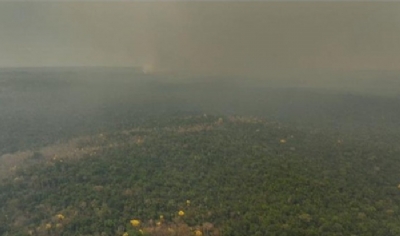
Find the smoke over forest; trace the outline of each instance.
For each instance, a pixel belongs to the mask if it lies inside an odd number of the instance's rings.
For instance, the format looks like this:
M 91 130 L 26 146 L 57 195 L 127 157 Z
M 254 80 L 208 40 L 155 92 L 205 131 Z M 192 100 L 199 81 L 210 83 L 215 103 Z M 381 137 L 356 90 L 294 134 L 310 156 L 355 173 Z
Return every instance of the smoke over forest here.
M 333 2 L 191 1 L 15 2 L 0 2 L 0 236 L 21 235 L 44 236 L 140 236 L 347 235 L 400 236 L 400 108 L 400 2 Z

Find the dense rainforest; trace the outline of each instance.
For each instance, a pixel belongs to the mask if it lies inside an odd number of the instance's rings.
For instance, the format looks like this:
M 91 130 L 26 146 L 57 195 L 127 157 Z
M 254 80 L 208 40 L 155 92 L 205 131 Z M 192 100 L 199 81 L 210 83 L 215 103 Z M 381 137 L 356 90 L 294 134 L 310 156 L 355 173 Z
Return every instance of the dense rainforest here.
M 29 152 L 13 154 L 23 156 L 22 162 L 8 166 L 0 184 L 0 235 L 86 235 L 125 235 L 214 235 L 364 235 L 400 235 L 400 161 L 400 148 L 397 135 L 367 134 L 356 132 L 336 132 L 332 129 L 307 129 L 256 117 L 201 115 L 173 116 L 153 118 L 127 129 L 116 129 L 72 139 L 66 144 L 53 144 L 47 148 L 37 148 Z
M 0 44 L 0 236 L 400 236 L 400 2 L 378 1 L 298 1 L 160 1 L 55 1 L 0 1 Z

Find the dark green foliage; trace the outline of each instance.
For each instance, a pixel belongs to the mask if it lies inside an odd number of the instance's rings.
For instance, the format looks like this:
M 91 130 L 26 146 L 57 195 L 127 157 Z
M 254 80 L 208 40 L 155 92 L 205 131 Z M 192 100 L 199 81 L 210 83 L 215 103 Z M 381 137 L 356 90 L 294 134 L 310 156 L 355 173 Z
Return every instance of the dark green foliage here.
M 345 136 L 326 131 L 302 130 L 258 120 L 219 119 L 215 117 L 195 117 L 155 119 L 130 132 L 116 132 L 107 134 L 101 150 L 92 155 L 76 160 L 44 160 L 21 170 L 0 185 L 0 198 L 2 213 L 0 217 L 0 235 L 14 235 L 23 234 L 49 222 L 58 223 L 53 217 L 61 212 L 66 217 L 60 229 L 52 229 L 53 235 L 122 235 L 117 229 L 127 225 L 132 218 L 140 219 L 146 225 L 164 215 L 166 222 L 173 222 L 179 210 L 185 210 L 184 222 L 192 227 L 210 221 L 225 235 L 400 235 L 400 191 L 397 187 L 400 180 L 400 162 L 398 158 L 400 151 L 391 137 L 380 137 L 368 138 L 349 134 Z M 40 159 L 40 154 L 36 154 L 31 158 Z M 140 136 L 144 142 L 136 142 Z M 185 204 L 190 198 L 190 205 Z

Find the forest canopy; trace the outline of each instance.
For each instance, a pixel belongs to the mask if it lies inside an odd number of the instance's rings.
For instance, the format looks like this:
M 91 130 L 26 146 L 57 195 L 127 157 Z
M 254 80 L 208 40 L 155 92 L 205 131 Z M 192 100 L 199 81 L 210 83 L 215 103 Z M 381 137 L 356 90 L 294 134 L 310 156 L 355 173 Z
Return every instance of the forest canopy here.
M 0 186 L 0 200 L 3 204 L 0 219 L 0 235 L 213 235 L 400 235 L 399 214 L 400 195 L 398 170 L 400 166 L 396 158 L 400 152 L 393 139 L 381 137 L 366 137 L 350 133 L 346 135 L 326 130 L 301 129 L 254 117 L 196 115 L 155 118 L 129 129 L 97 134 L 76 140 L 59 154 L 46 152 L 41 149 L 31 154 L 25 163 L 11 167 L 8 177 L 3 179 Z

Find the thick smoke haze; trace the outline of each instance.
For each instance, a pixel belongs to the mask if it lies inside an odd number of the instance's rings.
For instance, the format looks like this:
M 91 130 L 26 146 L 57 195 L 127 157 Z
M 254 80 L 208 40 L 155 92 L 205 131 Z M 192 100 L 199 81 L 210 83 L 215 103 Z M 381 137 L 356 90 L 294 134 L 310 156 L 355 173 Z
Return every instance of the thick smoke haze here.
M 0 7 L 0 67 L 80 66 L 143 66 L 148 70 L 156 72 L 213 75 L 234 75 L 263 76 L 269 73 L 284 73 L 292 71 L 315 70 L 353 71 L 360 70 L 400 70 L 400 3 L 391 3 L 305 2 L 300 3 L 290 2 L 281 3 L 265 2 L 117 2 L 73 2 L 53 3 L 1 2 Z

